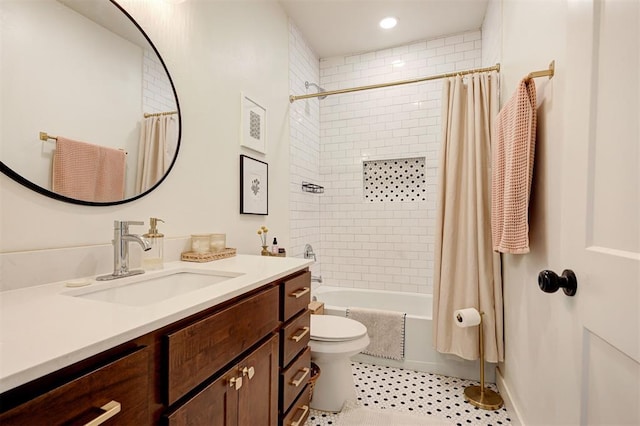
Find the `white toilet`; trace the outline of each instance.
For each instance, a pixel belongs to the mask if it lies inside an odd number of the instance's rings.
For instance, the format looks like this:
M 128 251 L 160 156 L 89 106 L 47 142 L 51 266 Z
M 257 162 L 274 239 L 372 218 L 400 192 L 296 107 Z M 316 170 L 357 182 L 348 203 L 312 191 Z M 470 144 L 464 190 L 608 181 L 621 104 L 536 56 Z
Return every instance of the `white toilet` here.
M 337 412 L 341 410 L 344 403 L 347 399 L 355 399 L 356 395 L 352 374 L 350 357 L 364 350 L 370 343 L 366 327 L 359 322 L 348 318 L 331 315 L 311 315 L 310 338 L 311 357 L 320 369 L 320 375 L 315 384 L 310 407 L 317 410 Z

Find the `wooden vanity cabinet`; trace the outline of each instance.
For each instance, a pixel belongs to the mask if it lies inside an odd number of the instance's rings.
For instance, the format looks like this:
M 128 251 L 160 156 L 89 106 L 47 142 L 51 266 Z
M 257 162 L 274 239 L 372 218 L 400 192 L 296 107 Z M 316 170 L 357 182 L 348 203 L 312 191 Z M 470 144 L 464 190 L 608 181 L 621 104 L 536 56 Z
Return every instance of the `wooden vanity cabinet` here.
M 308 414 L 308 381 L 309 353 L 307 347 L 309 336 L 309 316 L 306 308 L 310 294 L 310 272 L 303 270 L 159 329 L 0 395 L 0 425 L 84 425 L 98 417 L 104 421 L 92 425 L 225 425 L 262 426 L 282 424 L 286 419 L 292 419 L 287 425 L 302 425 Z M 117 411 L 117 403 L 120 411 L 111 418 L 105 418 L 104 410 Z

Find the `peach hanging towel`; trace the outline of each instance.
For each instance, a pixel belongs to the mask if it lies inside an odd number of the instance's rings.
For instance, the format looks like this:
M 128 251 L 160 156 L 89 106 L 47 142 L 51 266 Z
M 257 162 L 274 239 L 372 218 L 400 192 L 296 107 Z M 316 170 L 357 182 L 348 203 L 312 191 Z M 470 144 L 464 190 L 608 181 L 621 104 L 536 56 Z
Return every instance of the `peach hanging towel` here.
M 54 192 L 72 198 L 84 201 L 97 202 L 106 202 L 122 200 L 124 196 L 125 180 L 126 155 L 124 151 L 77 141 L 58 136 L 53 160 L 52 177 L 52 188 Z
M 536 129 L 536 88 L 533 79 L 524 78 L 519 84 L 518 88 L 499 113 L 496 120 L 492 158 L 492 194 L 491 219 L 493 250 L 504 253 L 520 254 L 529 253 L 529 234 L 528 211 L 535 151 Z

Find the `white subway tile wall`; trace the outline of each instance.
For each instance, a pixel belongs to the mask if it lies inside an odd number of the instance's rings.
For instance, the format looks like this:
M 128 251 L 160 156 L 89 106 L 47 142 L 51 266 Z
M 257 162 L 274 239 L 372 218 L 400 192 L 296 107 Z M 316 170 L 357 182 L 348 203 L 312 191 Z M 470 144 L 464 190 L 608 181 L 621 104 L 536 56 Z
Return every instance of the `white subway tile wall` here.
M 145 49 L 143 60 L 143 111 L 146 113 L 154 113 L 172 111 L 176 110 L 177 108 L 171 85 L 164 68 L 154 52 L 149 49 Z
M 326 284 L 339 286 L 427 293 L 432 293 L 437 172 L 440 147 L 440 114 L 441 80 L 332 96 L 320 101 L 320 136 L 319 181 L 309 180 L 325 186 L 325 193 L 320 196 L 320 247 L 316 252 L 322 263 L 322 273 Z M 320 85 L 329 90 L 408 79 L 473 68 L 482 66 L 482 39 L 480 30 L 413 43 L 389 49 L 343 57 L 320 59 Z M 363 189 L 363 162 L 412 157 L 426 157 L 426 201 L 370 203 L 365 200 Z M 318 101 L 296 104 L 296 111 L 315 111 Z M 315 146 L 310 155 L 316 155 L 315 144 L 316 134 L 295 137 Z M 291 208 L 304 216 L 303 208 L 313 208 L 318 200 L 314 198 L 313 203 Z M 316 216 L 309 214 L 307 221 L 317 223 Z M 301 130 L 292 126 L 292 135 Z M 304 93 L 304 87 L 293 92 Z
M 302 181 L 322 185 L 319 171 L 320 157 L 319 99 L 309 99 L 295 102 L 290 105 L 290 245 L 287 249 L 287 256 L 302 257 L 305 244 L 311 244 L 316 253 L 320 252 L 321 238 L 320 205 L 323 194 L 302 192 Z M 319 84 L 319 60 L 294 24 L 289 22 L 290 90 L 291 94 L 302 94 L 315 92 L 315 88 L 305 89 L 305 81 Z M 318 257 L 318 262 L 310 268 L 314 276 L 321 276 L 322 257 Z
M 301 256 L 306 243 L 312 244 L 319 261 L 311 268 L 314 275 L 323 275 L 324 283 L 330 285 L 426 293 L 432 293 L 437 171 L 440 146 L 440 112 L 441 82 L 435 81 L 332 96 L 320 101 L 316 98 L 294 102 L 290 108 L 291 202 L 291 241 L 288 250 L 290 256 Z M 294 24 L 290 22 L 290 89 L 292 94 L 314 93 L 315 87 L 305 88 L 305 81 L 316 83 L 329 90 L 408 79 L 478 67 L 482 66 L 482 39 L 480 31 L 462 33 L 383 50 L 342 57 L 318 59 Z M 363 185 L 363 161 L 425 157 L 427 200 L 396 203 L 389 202 L 373 203 L 365 201 Z M 305 193 L 300 189 L 303 181 L 325 186 L 324 194 Z

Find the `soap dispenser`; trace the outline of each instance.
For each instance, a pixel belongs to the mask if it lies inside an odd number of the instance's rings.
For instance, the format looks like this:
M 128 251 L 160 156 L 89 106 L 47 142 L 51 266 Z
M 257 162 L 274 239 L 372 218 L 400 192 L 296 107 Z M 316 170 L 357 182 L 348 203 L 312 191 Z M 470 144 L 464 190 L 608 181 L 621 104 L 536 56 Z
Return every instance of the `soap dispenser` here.
M 160 219 L 152 217 L 150 220 L 150 225 L 149 232 L 143 235 L 149 242 L 151 246 L 151 249 L 143 253 L 142 264 L 143 269 L 148 270 L 163 269 L 163 242 L 164 234 L 160 233 L 157 228 L 157 222 L 159 221 L 164 223 L 164 221 Z

